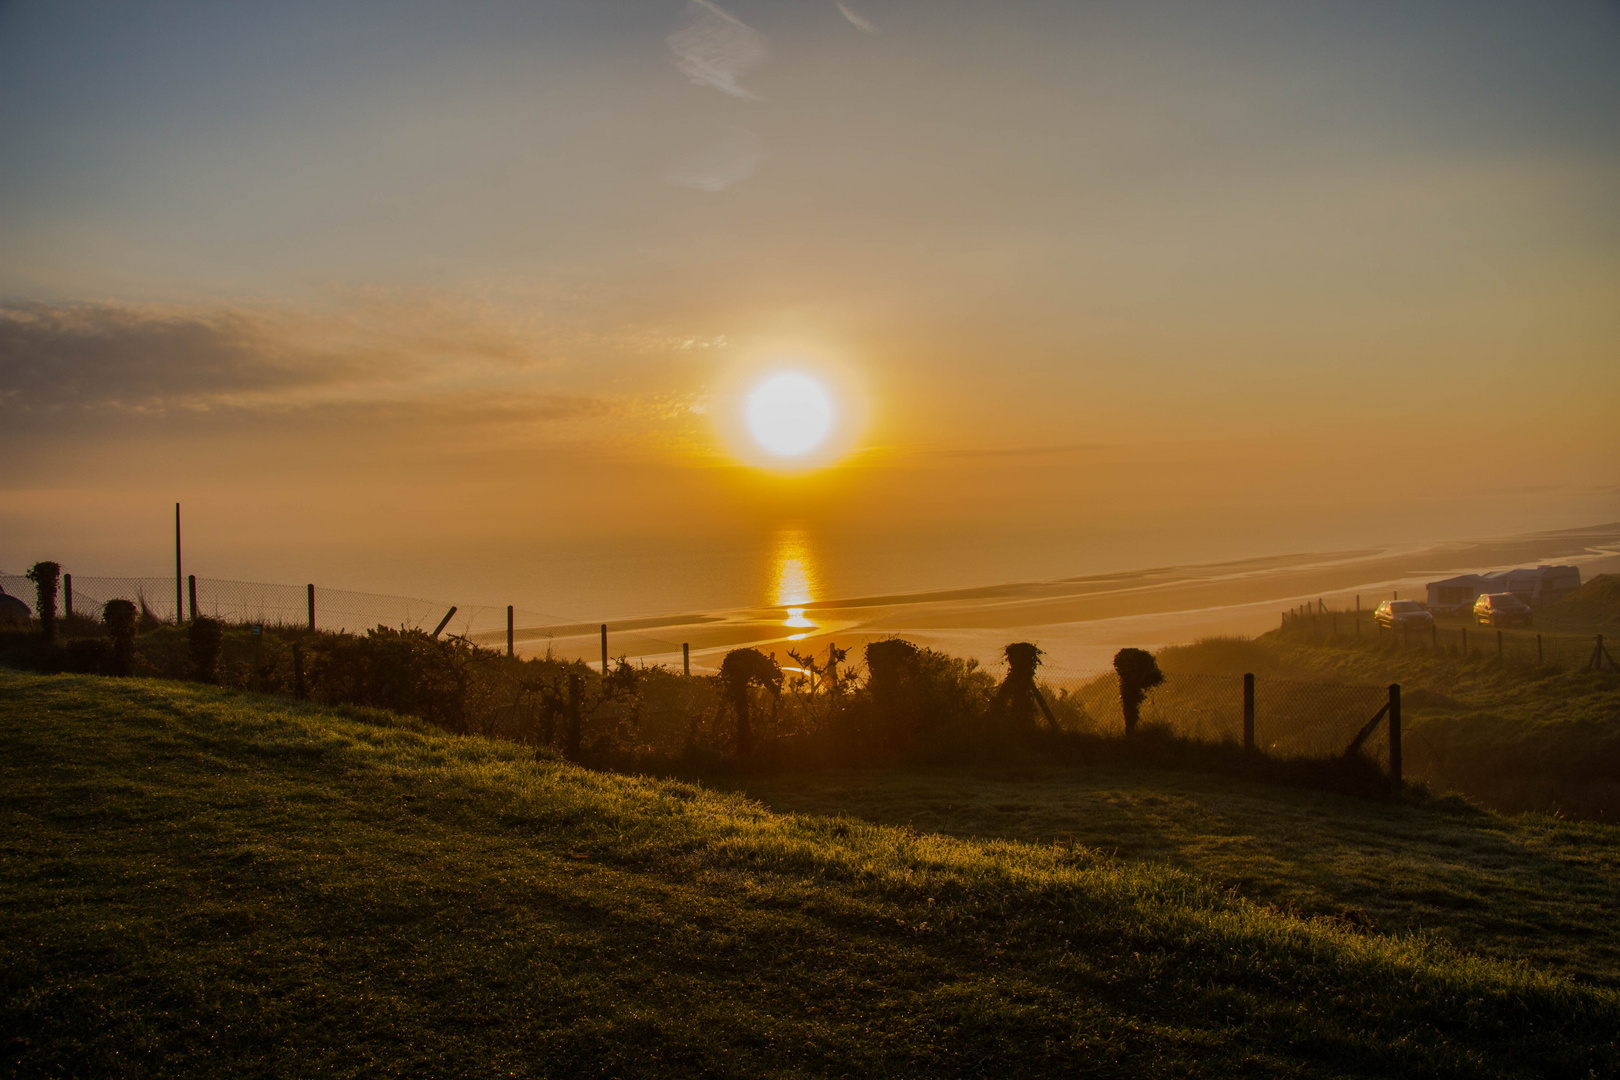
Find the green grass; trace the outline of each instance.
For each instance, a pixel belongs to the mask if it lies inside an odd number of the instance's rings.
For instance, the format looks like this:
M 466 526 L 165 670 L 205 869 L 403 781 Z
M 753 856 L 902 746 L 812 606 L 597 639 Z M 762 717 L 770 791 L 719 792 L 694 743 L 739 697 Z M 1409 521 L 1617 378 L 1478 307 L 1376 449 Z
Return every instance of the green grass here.
M 1620 1000 L 1592 958 L 1552 967 L 1470 954 L 1429 933 L 1380 935 L 1344 918 L 1303 918 L 1247 898 L 1214 873 L 1082 846 L 923 833 L 842 816 L 777 813 L 745 798 L 684 785 L 587 772 L 512 744 L 449 736 L 381 714 L 336 711 L 198 686 L 0 672 L 0 1029 L 13 1075 L 806 1076 L 928 1075 L 1603 1076 L 1620 1067 Z M 1414 861 L 1432 861 L 1434 836 L 1543 828 L 1560 852 L 1589 834 L 1555 823 L 1517 826 L 1444 808 L 1382 807 L 1275 790 L 1278 801 L 1325 813 L 1375 815 L 1392 846 L 1411 836 Z M 1575 861 L 1503 840 L 1499 855 L 1522 875 L 1567 873 Z M 1607 855 L 1584 868 L 1608 876 Z
M 1255 640 L 1217 639 L 1162 650 L 1159 656 L 1165 671 L 1235 674 L 1247 671 L 1274 678 L 1371 685 L 1399 683 L 1403 686 L 1406 777 L 1425 781 L 1436 791 L 1459 791 L 1486 806 L 1509 812 L 1536 811 L 1620 823 L 1620 674 L 1500 663 L 1492 655 L 1466 657 L 1417 645 L 1410 648 L 1367 641 L 1314 641 L 1300 635 L 1274 631 Z
M 1386 934 L 1415 934 L 1505 961 L 1527 960 L 1582 982 L 1620 989 L 1620 926 L 1615 923 L 1620 866 L 1620 828 L 1527 815 L 1505 818 L 1450 799 L 1422 809 L 1235 781 L 1220 775 L 1100 767 L 1075 770 L 850 772 L 761 779 L 748 784 L 749 793 L 781 812 L 842 813 L 931 833 L 1094 848 L 1123 861 L 1163 864 L 1199 874 L 1250 899 L 1298 916 L 1322 918 Z

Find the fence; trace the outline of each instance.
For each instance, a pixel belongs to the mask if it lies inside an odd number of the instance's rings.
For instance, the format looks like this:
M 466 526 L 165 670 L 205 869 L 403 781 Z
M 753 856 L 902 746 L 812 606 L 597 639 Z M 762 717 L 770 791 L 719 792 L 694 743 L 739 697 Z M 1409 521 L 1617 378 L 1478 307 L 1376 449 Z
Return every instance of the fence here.
M 1532 628 L 1499 628 L 1463 622 L 1451 623 L 1434 622 L 1424 626 L 1386 627 L 1376 622 L 1371 612 L 1351 612 L 1301 608 L 1283 614 L 1281 629 L 1297 638 L 1317 644 L 1345 646 L 1362 645 L 1426 652 L 1434 656 L 1492 660 L 1524 668 L 1553 668 L 1568 670 L 1616 666 L 1599 635 L 1539 631 Z
M 193 613 L 230 622 L 288 626 L 312 625 L 323 631 L 362 631 L 378 625 L 433 630 L 453 607 L 455 612 L 445 629 L 470 637 L 500 635 L 504 642 L 509 608 L 483 605 L 453 605 L 440 601 L 336 589 L 312 585 L 283 585 L 194 577 L 188 579 L 180 612 L 189 617 Z M 65 575 L 58 599 L 59 611 L 99 617 L 101 606 L 111 599 L 130 599 L 162 621 L 176 621 L 176 580 L 172 577 L 117 577 Z M 541 634 L 564 622 L 558 616 L 511 608 L 513 620 L 527 636 Z M 0 589 L 33 607 L 35 586 L 22 575 L 0 574 Z
M 1144 725 L 1160 725 L 1188 738 L 1246 744 L 1280 758 L 1322 758 L 1344 753 L 1389 698 L 1388 687 L 1301 681 L 1238 675 L 1170 674 L 1142 702 L 1140 717 Z M 1106 734 L 1123 733 L 1125 720 L 1115 672 L 1077 673 L 1043 669 L 1040 679 L 1043 691 L 1061 722 Z M 1376 761 L 1389 760 L 1388 726 L 1380 723 L 1360 747 Z

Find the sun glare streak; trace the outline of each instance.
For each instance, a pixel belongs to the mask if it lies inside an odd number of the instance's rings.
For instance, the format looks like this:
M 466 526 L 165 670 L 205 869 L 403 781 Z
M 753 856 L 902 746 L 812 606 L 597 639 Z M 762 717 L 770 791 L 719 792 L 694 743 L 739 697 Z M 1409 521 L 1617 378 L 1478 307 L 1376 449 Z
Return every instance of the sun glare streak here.
M 818 625 L 806 617 L 806 608 L 815 598 L 814 570 L 807 536 L 802 530 L 786 530 L 777 535 L 772 558 L 772 606 L 784 608 L 787 614 L 782 626 L 803 629 L 814 629 Z

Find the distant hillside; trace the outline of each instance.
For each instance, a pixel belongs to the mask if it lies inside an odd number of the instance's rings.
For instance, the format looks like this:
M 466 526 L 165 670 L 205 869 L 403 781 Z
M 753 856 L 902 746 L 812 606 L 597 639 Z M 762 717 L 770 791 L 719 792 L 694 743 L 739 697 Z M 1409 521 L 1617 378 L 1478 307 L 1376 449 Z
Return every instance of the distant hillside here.
M 1568 596 L 1539 610 L 1536 617 L 1539 625 L 1551 629 L 1620 628 L 1620 574 L 1605 574 L 1594 577 Z
M 1423 935 L 1369 933 L 1364 919 L 1296 917 L 1166 863 L 1127 863 L 1083 845 L 957 839 L 826 815 L 770 813 L 756 802 L 683 784 L 589 772 L 516 744 L 445 734 L 388 716 L 172 683 L 0 672 L 0 1039 L 10 1076 L 989 1076 L 1586 1077 L 1620 1072 L 1620 995 L 1542 968 L 1471 955 Z M 1415 851 L 1444 829 L 1529 873 L 1573 875 L 1612 899 L 1608 874 L 1541 849 L 1512 855 L 1489 817 L 1457 808 L 1389 806 L 1370 827 L 1382 838 L 1410 831 Z M 1446 903 L 1491 910 L 1501 889 L 1494 878 L 1476 894 L 1461 878 Z M 1315 801 L 1298 820 L 1334 820 L 1333 804 Z

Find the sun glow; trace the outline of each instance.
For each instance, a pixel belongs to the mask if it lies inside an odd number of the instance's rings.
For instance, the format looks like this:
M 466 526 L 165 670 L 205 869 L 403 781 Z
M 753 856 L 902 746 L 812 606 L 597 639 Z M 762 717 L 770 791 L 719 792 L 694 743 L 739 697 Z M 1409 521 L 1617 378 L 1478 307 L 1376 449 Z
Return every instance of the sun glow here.
M 808 375 L 796 372 L 783 372 L 766 377 L 748 395 L 744 408 L 744 415 L 749 433 L 760 448 L 777 457 L 794 458 L 810 453 L 824 442 L 834 426 L 835 412 L 831 396 L 823 385 Z

